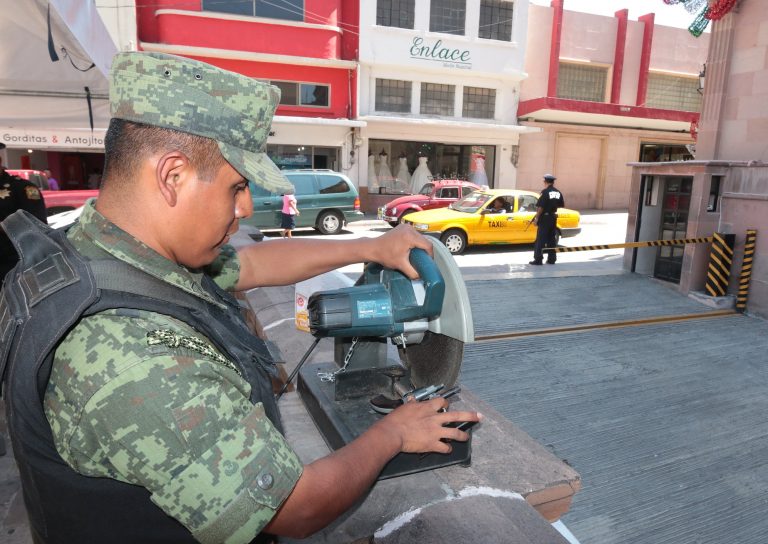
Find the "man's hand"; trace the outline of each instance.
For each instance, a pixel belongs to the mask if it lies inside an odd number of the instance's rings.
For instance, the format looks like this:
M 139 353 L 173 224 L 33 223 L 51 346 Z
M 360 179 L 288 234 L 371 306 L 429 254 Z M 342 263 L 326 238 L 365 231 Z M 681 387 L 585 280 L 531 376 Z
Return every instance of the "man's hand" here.
M 379 237 L 370 240 L 371 248 L 369 259 L 382 265 L 386 268 L 398 269 L 411 279 L 416 279 L 419 275 L 409 262 L 410 249 L 419 248 L 426 250 L 431 257 L 433 253 L 433 247 L 431 242 L 409 225 L 401 224 Z
M 469 433 L 445 425 L 452 422 L 479 421 L 483 418 L 480 413 L 471 411 L 440 411 L 448 408 L 448 401 L 443 398 L 437 398 L 427 401 L 409 401 L 389 414 L 374 425 L 382 432 L 395 433 L 401 442 L 400 452 L 421 453 L 430 452 L 449 453 L 452 449 L 449 440 L 466 441 L 469 437 Z

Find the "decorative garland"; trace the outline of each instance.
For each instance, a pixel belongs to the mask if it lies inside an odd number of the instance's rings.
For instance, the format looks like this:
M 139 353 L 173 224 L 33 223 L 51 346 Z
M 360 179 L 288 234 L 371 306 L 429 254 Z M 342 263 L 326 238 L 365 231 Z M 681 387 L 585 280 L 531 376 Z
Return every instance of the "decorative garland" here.
M 736 4 L 738 0 L 715 0 L 710 2 L 709 8 L 705 14 L 705 17 L 710 20 L 719 20 L 732 10 Z
M 690 13 L 698 13 L 688 29 L 691 34 L 696 37 L 700 36 L 707 27 L 710 21 L 720 20 L 733 9 L 739 0 L 663 0 L 665 4 L 670 5 L 683 4 L 683 7 Z

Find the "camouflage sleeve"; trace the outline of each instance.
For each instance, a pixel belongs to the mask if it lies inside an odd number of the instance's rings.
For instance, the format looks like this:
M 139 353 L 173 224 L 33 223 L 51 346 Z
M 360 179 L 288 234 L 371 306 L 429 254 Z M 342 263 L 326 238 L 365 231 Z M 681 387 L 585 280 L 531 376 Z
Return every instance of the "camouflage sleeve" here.
M 83 320 L 58 347 L 45 407 L 60 454 L 76 471 L 89 476 L 106 476 L 145 487 L 162 510 L 185 525 L 196 539 L 204 543 L 249 543 L 271 519 L 292 490 L 302 471 L 302 463 L 265 415 L 261 404 L 253 405 L 249 402 L 250 387 L 216 350 L 197 336 L 189 343 L 147 343 L 147 325 L 144 320 L 100 314 Z M 167 335 L 194 333 L 168 317 Z M 86 359 L 82 351 L 87 348 L 89 364 L 77 363 Z
M 240 262 L 235 248 L 231 245 L 227 244 L 222 247 L 219 256 L 210 264 L 205 269 L 205 273 L 212 277 L 217 284 L 224 290 L 233 291 L 239 278 L 240 270 Z

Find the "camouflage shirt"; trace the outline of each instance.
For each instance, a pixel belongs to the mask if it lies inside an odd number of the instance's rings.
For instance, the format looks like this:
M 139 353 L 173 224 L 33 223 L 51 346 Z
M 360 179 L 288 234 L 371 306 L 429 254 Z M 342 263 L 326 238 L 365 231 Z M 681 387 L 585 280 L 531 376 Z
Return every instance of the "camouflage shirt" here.
M 300 461 L 264 413 L 262 405 L 249 402 L 250 387 L 237 370 L 203 335 L 175 318 L 145 311 L 133 311 L 130 317 L 110 310 L 82 319 L 57 347 L 45 399 L 45 409 L 59 453 L 79 474 L 105 477 L 145 487 L 162 510 L 185 525 L 200 542 L 246 543 L 255 538 L 290 493 L 303 470 Z M 168 260 L 103 218 L 89 201 L 78 223 L 67 235 L 80 253 L 93 258 L 118 258 L 212 303 L 200 284 L 201 273 L 192 272 Z M 235 287 L 239 272 L 239 262 L 234 248 L 226 245 L 218 259 L 207 270 L 224 289 Z

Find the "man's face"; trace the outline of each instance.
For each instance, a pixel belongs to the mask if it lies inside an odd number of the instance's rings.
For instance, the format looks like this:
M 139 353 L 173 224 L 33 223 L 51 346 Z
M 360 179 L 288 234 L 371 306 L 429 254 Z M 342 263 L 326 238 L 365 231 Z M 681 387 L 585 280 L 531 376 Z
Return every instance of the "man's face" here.
M 180 219 L 174 223 L 176 235 L 175 254 L 177 262 L 191 268 L 199 268 L 211 263 L 219 254 L 221 248 L 239 228 L 239 219 L 250 216 L 254 210 L 247 181 L 229 164 L 225 163 L 212 180 L 193 179 L 184 189 L 179 208 Z

